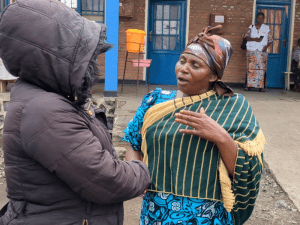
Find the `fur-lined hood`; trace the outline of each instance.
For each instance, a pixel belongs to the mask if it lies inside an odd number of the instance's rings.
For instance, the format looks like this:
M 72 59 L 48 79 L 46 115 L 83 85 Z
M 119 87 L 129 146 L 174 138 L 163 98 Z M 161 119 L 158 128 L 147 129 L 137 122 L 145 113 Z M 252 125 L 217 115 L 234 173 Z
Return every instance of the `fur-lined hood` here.
M 103 44 L 103 48 L 108 48 L 105 41 L 106 35 L 106 28 L 103 24 L 99 24 L 88 20 L 82 17 L 76 12 L 59 1 L 53 0 L 19 0 L 9 5 L 2 13 L 0 19 L 0 56 L 3 60 L 5 66 L 12 75 L 46 90 L 60 94 L 64 96 L 74 96 L 77 88 L 82 82 L 82 80 L 88 69 L 90 62 L 95 54 L 99 49 L 99 45 Z M 98 54 L 107 50 L 100 47 L 100 51 Z

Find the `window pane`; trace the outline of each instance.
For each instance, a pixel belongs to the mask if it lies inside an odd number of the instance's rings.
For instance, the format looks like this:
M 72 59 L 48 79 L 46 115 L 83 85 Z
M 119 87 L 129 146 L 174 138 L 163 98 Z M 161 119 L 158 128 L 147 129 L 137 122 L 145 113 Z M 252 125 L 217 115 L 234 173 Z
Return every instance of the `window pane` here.
M 163 34 L 169 34 L 170 28 L 170 22 L 168 21 L 163 21 Z
M 178 6 L 176 5 L 172 5 L 171 8 L 171 20 L 176 20 L 180 18 L 177 18 L 178 10 Z
M 281 26 L 279 25 L 275 25 L 274 38 L 275 39 L 280 39 L 281 33 Z
M 276 14 L 275 23 L 277 24 L 281 24 L 282 14 L 282 10 L 276 10 Z
M 177 21 L 171 21 L 170 24 L 170 34 L 176 34 L 179 32 L 177 31 L 179 28 L 177 25 Z
M 271 34 L 274 39 L 273 33 L 274 27 L 274 25 L 269 25 L 270 31 Z
M 82 13 L 92 14 L 97 15 L 103 15 L 104 9 L 104 0 L 82 0 Z M 77 0 L 72 0 L 75 1 Z
M 5 0 L 0 0 L 0 13 L 5 7 Z
M 77 0 L 61 0 L 61 2 L 72 8 L 77 8 Z
M 156 10 L 156 19 L 162 19 L 162 13 L 163 15 L 162 9 L 163 5 L 157 5 Z
M 158 34 L 162 34 L 162 21 L 156 21 L 156 28 L 155 33 Z
M 154 49 L 159 50 L 163 49 L 162 48 L 162 36 L 155 36 L 155 45 Z
M 268 20 L 268 10 L 266 9 L 262 9 L 261 12 L 263 12 L 265 16 L 264 23 L 267 23 L 268 22 L 267 18 Z
M 163 36 L 163 48 L 164 50 L 168 50 L 169 48 L 169 36 Z
M 82 11 L 85 11 L 83 12 L 87 11 L 88 7 L 87 9 L 88 4 L 87 6 L 88 3 L 87 0 L 82 0 Z
M 170 39 L 170 50 L 177 50 L 177 43 L 178 37 L 176 36 L 171 36 Z
M 268 48 L 268 52 L 271 53 L 273 52 L 273 44 Z
M 104 12 L 104 0 L 100 0 L 100 11 L 103 12 Z
M 273 43 L 273 53 L 280 53 L 280 41 L 278 40 L 274 40 Z
M 170 6 L 168 5 L 164 5 L 164 17 L 162 18 L 167 19 L 169 19 L 170 11 Z
M 272 24 L 276 21 L 274 21 L 275 11 L 273 10 L 269 10 L 269 19 L 268 23 Z

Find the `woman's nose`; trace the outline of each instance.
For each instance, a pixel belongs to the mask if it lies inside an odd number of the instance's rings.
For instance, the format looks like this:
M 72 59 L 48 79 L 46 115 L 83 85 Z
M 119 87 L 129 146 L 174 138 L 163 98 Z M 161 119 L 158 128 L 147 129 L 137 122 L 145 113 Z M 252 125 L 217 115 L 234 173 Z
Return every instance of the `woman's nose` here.
M 183 65 L 182 66 L 180 69 L 180 71 L 184 73 L 188 73 L 188 63 L 186 63 Z

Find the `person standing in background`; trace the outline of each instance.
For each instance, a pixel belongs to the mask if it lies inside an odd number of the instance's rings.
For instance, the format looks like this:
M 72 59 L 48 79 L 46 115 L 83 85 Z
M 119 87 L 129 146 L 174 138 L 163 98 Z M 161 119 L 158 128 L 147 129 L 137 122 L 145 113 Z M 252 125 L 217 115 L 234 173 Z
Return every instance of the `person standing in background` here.
M 267 66 L 268 58 L 268 54 L 267 50 L 272 43 L 272 36 L 270 32 L 270 29 L 268 25 L 263 24 L 265 17 L 264 13 L 259 12 L 256 17 L 257 23 L 249 27 L 247 32 L 244 36 L 247 41 L 247 67 L 246 86 L 245 91 L 250 91 L 251 88 L 259 88 L 259 92 L 265 92 L 265 83 L 266 79 L 265 78 Z
M 293 50 L 292 55 L 292 71 L 294 74 L 294 91 L 300 91 L 299 85 L 300 81 L 300 39 L 299 37 L 297 44 Z

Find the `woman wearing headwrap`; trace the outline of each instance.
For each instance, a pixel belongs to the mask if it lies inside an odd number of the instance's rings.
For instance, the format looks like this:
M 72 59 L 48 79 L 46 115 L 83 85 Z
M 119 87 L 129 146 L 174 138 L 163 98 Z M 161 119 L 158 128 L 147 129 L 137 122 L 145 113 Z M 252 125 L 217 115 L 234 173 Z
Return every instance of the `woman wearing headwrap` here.
M 251 215 L 258 192 L 262 168 L 262 152 L 265 142 L 264 136 L 247 100 L 241 94 L 234 94 L 232 90 L 221 81 L 222 76 L 232 54 L 232 47 L 227 40 L 215 35 L 210 35 L 216 28 L 208 28 L 191 40 L 180 57 L 175 69 L 179 91 L 165 91 L 157 89 L 145 96 L 133 120 L 129 123 L 124 140 L 130 142 L 133 149 L 129 150 L 135 159 L 142 155 L 143 160 L 149 167 L 152 183 L 143 199 L 140 220 L 140 224 L 151 225 L 189 224 L 193 225 L 208 224 L 243 224 Z
M 246 86 L 245 91 L 250 91 L 251 88 L 259 88 L 259 92 L 265 92 L 265 78 L 267 67 L 268 58 L 268 54 L 267 50 L 271 45 L 273 41 L 272 33 L 268 25 L 264 24 L 265 16 L 263 12 L 258 12 L 256 17 L 257 23 L 249 26 L 248 30 L 244 37 L 247 41 L 247 67 Z

